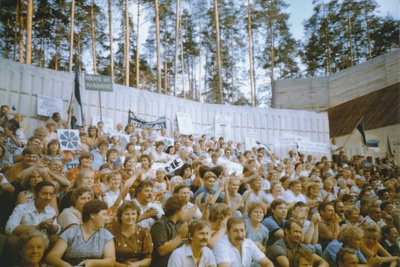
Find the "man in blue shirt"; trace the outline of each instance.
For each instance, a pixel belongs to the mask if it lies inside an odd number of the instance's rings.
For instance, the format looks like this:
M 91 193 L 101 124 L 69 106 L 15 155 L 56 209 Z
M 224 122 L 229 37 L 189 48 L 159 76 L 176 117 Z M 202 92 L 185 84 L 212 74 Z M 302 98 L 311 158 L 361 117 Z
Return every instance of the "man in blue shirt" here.
M 196 198 L 200 193 L 204 193 L 201 202 L 204 203 L 208 194 L 212 195 L 214 201 L 209 202 L 211 203 L 215 203 L 214 197 L 215 199 L 216 197 L 216 202 L 221 203 L 224 197 L 221 193 L 224 188 L 226 182 L 222 181 L 221 181 L 219 185 L 218 190 L 213 190 L 213 188 L 217 179 L 216 175 L 213 172 L 209 171 L 204 174 L 204 187 L 198 189 L 195 194 L 194 198 L 196 199 Z

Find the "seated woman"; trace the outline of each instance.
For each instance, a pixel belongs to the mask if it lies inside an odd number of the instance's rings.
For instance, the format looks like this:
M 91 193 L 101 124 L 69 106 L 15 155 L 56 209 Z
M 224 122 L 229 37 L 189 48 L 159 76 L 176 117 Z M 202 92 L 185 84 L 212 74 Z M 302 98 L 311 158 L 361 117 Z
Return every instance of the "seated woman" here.
M 209 209 L 209 215 L 208 219 L 210 224 L 210 230 L 211 236 L 208 243 L 208 248 L 213 249 L 218 240 L 224 236 L 226 232 L 227 226 L 227 222 L 230 217 L 232 217 L 232 213 L 230 208 L 228 205 L 220 203 L 215 203 L 217 204 L 212 205 L 211 209 L 205 208 L 207 209 L 204 209 L 205 214 Z M 208 206 L 208 198 L 206 201 L 207 206 L 206 207 Z
M 261 224 L 262 219 L 263 220 L 266 213 L 266 208 L 264 202 L 254 201 L 249 204 L 247 208 L 249 219 L 245 219 L 246 229 L 246 238 L 250 238 L 265 255 L 266 251 L 266 246 L 269 235 L 269 230 L 265 226 Z M 258 263 L 254 262 L 250 265 L 255 267 L 260 266 Z
M 122 180 L 121 175 L 119 171 L 116 170 L 111 172 L 107 175 L 107 184 L 109 188 L 109 190 L 107 190 L 103 196 L 103 200 L 108 204 L 108 207 L 112 207 L 115 203 L 116 206 L 120 206 L 122 204 L 123 200 L 119 200 L 122 198 L 118 198 L 121 192 L 122 182 Z M 124 199 L 125 200 L 129 200 L 131 199 L 129 194 L 128 193 Z
M 367 259 L 378 256 L 384 263 L 390 263 L 390 267 L 396 267 L 399 262 L 400 264 L 400 258 L 397 256 L 393 256 L 386 250 L 382 246 L 378 241 L 379 241 L 381 237 L 381 233 L 377 226 L 373 225 L 368 225 L 365 229 L 364 233 L 365 235 L 360 249 L 364 256 L 365 255 Z
M 19 253 L 19 257 L 18 264 L 14 267 L 44 267 L 48 265 L 42 263 L 42 259 L 44 255 L 44 253 L 47 248 L 49 244 L 49 240 L 46 234 L 39 230 L 33 230 L 26 232 L 20 236 L 18 243 Z
M 61 212 L 66 208 L 67 208 L 73 205 L 71 198 L 73 192 L 72 190 L 77 188 L 81 186 L 85 186 L 89 187 L 93 189 L 94 183 L 94 171 L 89 169 L 82 169 L 78 174 L 76 180 L 72 189 L 66 193 L 65 193 L 60 202 L 60 204 L 59 208 Z M 94 194 L 94 198 L 97 198 L 96 194 L 95 196 Z
M 68 208 L 64 209 L 61 213 L 58 218 L 58 222 L 62 229 L 62 232 L 68 229 L 78 225 L 82 224 L 82 210 L 84 205 L 89 201 L 93 199 L 94 195 L 93 191 L 90 187 L 84 186 L 80 186 L 72 191 L 71 199 L 72 205 Z
M 117 222 L 115 222 L 113 230 L 116 253 L 116 258 L 115 267 L 136 266 L 149 266 L 151 262 L 151 256 L 153 248 L 152 238 L 148 229 L 140 226 L 136 224 L 137 219 L 140 214 L 140 207 L 130 201 L 125 201 L 118 209 L 116 214 Z
M 43 168 L 33 168 L 32 167 L 31 172 L 27 172 L 22 175 L 22 185 L 26 190 L 19 193 L 17 197 L 16 205 L 21 204 L 23 204 L 34 200 L 34 188 L 39 181 L 49 180 L 49 176 L 45 173 Z M 50 205 L 54 208 L 57 214 L 58 214 L 58 207 L 56 198 L 54 197 L 51 201 Z
M 88 202 L 84 205 L 82 212 L 82 225 L 68 229 L 62 233 L 54 246 L 49 253 L 46 259 L 48 263 L 56 267 L 62 267 L 71 265 L 74 266 L 78 265 L 88 267 L 105 266 L 103 267 L 114 266 L 115 258 L 115 248 L 113 240 L 113 236 L 108 230 L 104 229 L 105 223 L 107 219 L 107 203 L 96 199 Z

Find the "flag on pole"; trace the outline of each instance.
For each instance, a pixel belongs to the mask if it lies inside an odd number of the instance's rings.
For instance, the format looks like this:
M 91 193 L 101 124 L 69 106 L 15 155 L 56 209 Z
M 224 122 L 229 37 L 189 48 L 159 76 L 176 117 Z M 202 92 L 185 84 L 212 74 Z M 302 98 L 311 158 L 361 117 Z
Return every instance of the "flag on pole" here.
M 80 85 L 78 71 L 78 67 L 76 67 L 75 70 L 75 83 L 74 92 L 73 107 L 73 111 L 71 121 L 71 129 L 77 129 L 78 126 L 84 126 L 85 124 L 83 116 L 82 107 L 81 97 L 80 92 Z
M 367 146 L 366 137 L 364 129 L 364 124 L 362 120 L 361 120 L 357 126 L 356 127 L 358 131 L 359 131 L 362 136 L 362 140 L 364 145 Z

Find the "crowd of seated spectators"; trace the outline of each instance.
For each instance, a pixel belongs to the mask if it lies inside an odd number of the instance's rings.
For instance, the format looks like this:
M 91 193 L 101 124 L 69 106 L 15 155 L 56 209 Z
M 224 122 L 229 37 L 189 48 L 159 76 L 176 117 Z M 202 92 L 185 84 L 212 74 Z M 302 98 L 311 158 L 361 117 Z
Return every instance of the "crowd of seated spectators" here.
M 244 151 L 243 145 L 220 137 L 194 136 L 182 136 L 177 129 L 169 137 L 166 130 L 138 129 L 135 125 L 118 123 L 115 129 L 106 133 L 103 122 L 87 127 L 78 127 L 81 142 L 75 150 L 61 150 L 57 129 L 69 129 L 67 124 L 57 112 L 47 121 L 45 127 L 37 126 L 32 133 L 28 133 L 23 114 L 15 113 L 11 119 L 8 106 L 2 105 L 0 112 L 0 266 L 115 266 L 119 267 L 148 266 L 282 266 L 286 267 L 303 266 L 400 266 L 400 184 L 398 167 L 389 153 L 382 159 L 356 155 L 348 158 L 341 147 L 332 142 L 331 148 L 332 156 L 318 158 L 292 151 L 283 160 L 262 145 Z M 178 155 L 183 165 L 169 174 L 162 166 Z M 229 171 L 233 165 L 242 169 L 241 173 Z

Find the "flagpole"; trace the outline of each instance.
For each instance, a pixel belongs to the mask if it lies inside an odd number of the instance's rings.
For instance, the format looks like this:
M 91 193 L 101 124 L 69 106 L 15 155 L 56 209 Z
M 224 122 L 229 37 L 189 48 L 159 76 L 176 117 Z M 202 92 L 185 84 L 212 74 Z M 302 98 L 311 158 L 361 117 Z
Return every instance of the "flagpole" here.
M 356 125 L 353 129 L 352 132 L 351 132 L 343 145 L 343 147 L 346 145 L 351 136 L 354 132 L 357 127 L 363 119 L 363 115 L 359 121 L 358 121 Z
M 71 96 L 68 108 L 68 113 L 67 111 L 68 115 L 67 124 L 68 126 L 70 122 L 70 115 L 72 111 L 72 105 L 73 97 L 73 93 L 71 93 Z

